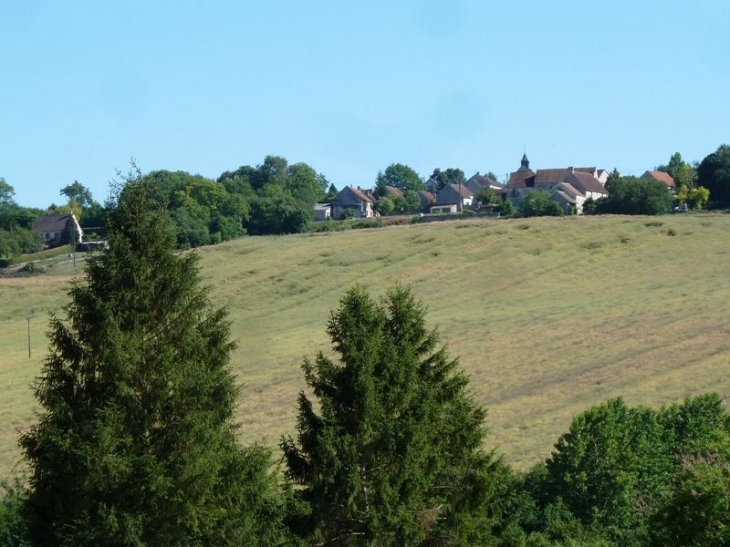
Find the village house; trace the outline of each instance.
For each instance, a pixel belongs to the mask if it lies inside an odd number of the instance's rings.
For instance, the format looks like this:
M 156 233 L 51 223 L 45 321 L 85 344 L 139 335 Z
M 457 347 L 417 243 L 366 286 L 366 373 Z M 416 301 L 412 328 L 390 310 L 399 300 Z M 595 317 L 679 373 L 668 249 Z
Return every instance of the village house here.
M 443 187 L 436 196 L 435 205 L 431 206 L 431 213 L 457 212 L 464 208 L 472 206 L 474 200 L 474 196 L 471 191 L 463 184 L 452 184 Z
M 72 230 L 69 239 L 75 243 L 79 243 L 83 241 L 83 231 L 78 221 L 73 213 L 40 216 L 34 223 L 33 230 L 38 233 L 45 244 L 52 244 L 60 242 L 66 233 L 70 223 Z
M 325 202 L 321 202 L 314 205 L 313 213 L 313 217 L 315 221 L 324 221 L 330 219 L 332 216 L 332 208 L 330 203 Z
M 353 218 L 371 218 L 375 216 L 374 205 L 374 199 L 358 187 L 346 186 L 330 201 L 331 211 L 331 216 L 335 219 L 340 220 L 351 214 Z M 352 213 L 347 213 L 347 211 L 352 211 Z
M 478 196 L 480 191 L 484 188 L 490 188 L 497 194 L 504 192 L 504 187 L 496 181 L 488 176 L 481 175 L 478 171 L 477 173 L 465 181 L 463 185 L 467 187 L 475 198 Z
M 641 179 L 650 180 L 655 180 L 661 182 L 667 186 L 670 190 L 674 191 L 675 187 L 675 182 L 672 176 L 665 172 L 653 170 L 649 170 L 640 176 Z

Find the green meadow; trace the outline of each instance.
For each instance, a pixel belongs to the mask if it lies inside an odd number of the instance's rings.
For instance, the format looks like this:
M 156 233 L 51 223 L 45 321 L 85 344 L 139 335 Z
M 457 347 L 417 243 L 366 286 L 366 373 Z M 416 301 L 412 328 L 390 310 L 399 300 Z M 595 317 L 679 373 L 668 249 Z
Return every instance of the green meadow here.
M 397 283 L 408 284 L 429 308 L 428 318 L 470 378 L 474 397 L 488 408 L 488 448 L 496 447 L 515 468 L 524 469 L 548 456 L 555 441 L 576 414 L 610 397 L 623 396 L 629 403 L 656 407 L 709 391 L 730 397 L 730 243 L 730 214 L 651 217 L 591 217 L 465 220 L 281 237 L 252 237 L 200 249 L 202 280 L 210 287 L 213 304 L 229 306 L 233 335 L 238 344 L 232 361 L 241 383 L 239 418 L 243 443 L 261 441 L 276 450 L 281 434 L 293 434 L 297 394 L 304 386 L 300 365 L 303 357 L 330 350 L 325 330 L 329 315 L 347 289 L 358 282 L 378 296 Z M 32 423 L 35 403 L 30 386 L 47 352 L 48 313 L 62 310 L 70 280 L 81 273 L 64 255 L 50 264 L 43 275 L 0 279 L 0 476 L 6 475 L 18 460 L 17 432 Z M 28 316 L 30 320 L 32 358 L 28 357 Z

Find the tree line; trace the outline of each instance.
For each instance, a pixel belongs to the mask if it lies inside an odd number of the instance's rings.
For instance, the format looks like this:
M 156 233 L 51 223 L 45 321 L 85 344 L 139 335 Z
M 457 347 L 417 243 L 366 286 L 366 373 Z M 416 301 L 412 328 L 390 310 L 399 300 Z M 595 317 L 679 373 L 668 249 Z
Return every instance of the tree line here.
M 227 309 L 214 307 L 201 280 L 196 253 L 177 253 L 178 233 L 169 208 L 160 206 L 160 189 L 154 179 L 133 171 L 106 206 L 108 248 L 87 260 L 84 278 L 71 286 L 62 316 L 51 318 L 49 351 L 33 389 L 39 406 L 35 422 L 19 438 L 28 477 L 5 482 L 0 508 L 0 541 L 5 545 L 81 546 L 250 545 L 436 545 L 553 546 L 727 545 L 730 524 L 730 417 L 717 394 L 702 395 L 658 410 L 630 406 L 618 398 L 577 415 L 547 461 L 522 474 L 512 470 L 495 449 L 487 447 L 486 410 L 476 403 L 458 363 L 427 322 L 427 310 L 408 287 L 396 286 L 379 300 L 357 285 L 346 292 L 326 326 L 333 350 L 304 360 L 301 368 L 307 388 L 299 394 L 296 435 L 281 437 L 282 462 L 275 466 L 269 449 L 259 444 L 240 446 L 233 416 L 240 396 L 230 362 L 233 347 Z
M 157 170 L 143 176 L 155 185 L 154 204 L 170 211 L 174 227 L 176 246 L 183 249 L 222 242 L 246 235 L 271 235 L 300 233 L 313 229 L 313 207 L 318 202 L 330 200 L 337 194 L 337 188 L 322 174 L 306 163 L 289 164 L 284 157 L 269 155 L 257 166 L 246 165 L 223 173 L 215 180 L 181 171 Z M 694 209 L 730 207 L 730 145 L 723 145 L 700 162 L 686 163 L 678 152 L 656 170 L 668 172 L 676 182 L 675 196 L 660 182 L 623 176 L 614 169 L 607 183 L 608 197 L 585 202 L 584 209 L 587 214 L 664 214 L 674 205 Z M 96 201 L 87 187 L 76 180 L 59 191 L 68 201 L 60 205 L 52 204 L 46 209 L 23 207 L 14 201 L 14 188 L 0 177 L 0 259 L 8 259 L 40 250 L 46 243 L 31 228 L 40 215 L 74 213 L 89 239 L 105 237 L 105 209 L 108 204 Z M 419 212 L 424 209 L 418 192 L 426 189 L 424 179 L 408 165 L 395 162 L 376 175 L 373 192 L 376 211 L 383 215 Z M 517 212 L 508 200 L 499 198 L 487 187 L 475 199 L 481 205 L 489 204 L 504 217 L 521 216 L 564 215 L 566 211 L 542 192 L 533 192 L 523 197 Z M 464 172 L 457 168 L 435 168 L 429 178 L 439 190 L 446 185 L 466 183 Z M 73 240 L 69 233 L 51 244 L 63 245 Z M 396 187 L 403 195 L 392 195 L 386 187 Z M 491 171 L 487 176 L 496 180 Z

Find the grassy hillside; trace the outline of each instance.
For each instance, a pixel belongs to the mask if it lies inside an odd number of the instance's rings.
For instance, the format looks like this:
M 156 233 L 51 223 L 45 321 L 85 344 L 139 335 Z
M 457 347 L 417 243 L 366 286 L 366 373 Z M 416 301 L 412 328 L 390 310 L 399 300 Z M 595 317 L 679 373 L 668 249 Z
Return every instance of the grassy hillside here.
M 300 236 L 249 238 L 201 250 L 203 279 L 211 286 L 213 301 L 230 306 L 234 335 L 239 344 L 233 360 L 242 383 L 240 418 L 244 442 L 262 439 L 275 448 L 281 434 L 293 432 L 297 392 L 304 386 L 299 365 L 303 356 L 329 349 L 324 326 L 346 288 L 358 281 L 378 295 L 397 282 L 409 284 L 430 309 L 429 317 L 471 378 L 474 394 L 489 410 L 490 446 L 496 446 L 516 468 L 524 468 L 548 456 L 556 437 L 566 430 L 573 415 L 607 398 L 622 395 L 631 403 L 658 406 L 711 390 L 730 397 L 730 287 L 728 283 L 730 215 L 679 215 L 659 218 L 634 217 L 546 218 L 523 220 L 472 220 Z M 52 267 L 45 276 L 22 279 L 0 279 L 0 410 L 0 474 L 4 474 L 17 458 L 16 429 L 31 423 L 33 399 L 28 387 L 45 353 L 45 310 L 58 310 L 65 300 L 64 290 L 73 273 L 69 264 Z M 33 359 L 27 356 L 26 317 L 31 312 Z

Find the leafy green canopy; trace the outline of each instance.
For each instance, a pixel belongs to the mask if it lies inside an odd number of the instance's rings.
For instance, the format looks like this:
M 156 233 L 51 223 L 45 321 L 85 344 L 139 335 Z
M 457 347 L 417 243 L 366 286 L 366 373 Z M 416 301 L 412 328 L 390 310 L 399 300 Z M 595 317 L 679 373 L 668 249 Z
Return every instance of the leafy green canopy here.
M 259 447 L 243 449 L 236 444 L 233 417 L 238 391 L 230 366 L 231 341 L 226 309 L 211 309 L 206 290 L 200 286 L 196 254 L 176 255 L 174 233 L 166 212 L 154 206 L 152 184 L 138 173 L 130 177 L 109 210 L 109 250 L 89 259 L 85 278 L 72 284 L 65 320 L 53 316 L 50 327 L 50 352 L 34 390 L 41 407 L 37 423 L 19 440 L 31 473 L 27 512 L 34 542 L 43 545 L 240 545 L 270 544 L 279 537 L 277 500 L 268 470 L 270 453 Z
M 525 217 L 544 216 L 564 216 L 564 211 L 560 204 L 552 200 L 548 192 L 537 190 L 532 190 L 522 197 L 519 207 L 521 215 Z
M 704 158 L 697 168 L 697 184 L 709 190 L 712 201 L 719 205 L 726 207 L 730 204 L 730 145 L 725 144 L 720 146 L 714 153 L 710 154 Z
M 622 177 L 614 172 L 606 183 L 606 188 L 609 193 L 608 197 L 602 197 L 595 202 L 595 213 L 600 214 L 654 215 L 667 214 L 671 209 L 673 199 L 670 190 L 660 181 L 643 179 L 634 177 Z
M 316 400 L 316 405 L 303 392 L 299 398 L 298 439 L 284 438 L 282 444 L 289 476 L 302 489 L 296 490 L 303 510 L 292 517 L 291 527 L 309 541 L 346 545 L 438 545 L 492 544 L 492 529 L 498 522 L 498 499 L 505 485 L 506 467 L 493 454 L 483 452 L 485 411 L 474 403 L 467 391 L 467 378 L 457 371 L 457 359 L 450 359 L 444 347 L 438 347 L 438 334 L 426 327 L 425 309 L 406 288 L 395 288 L 379 305 L 359 286 L 345 294 L 337 311 L 332 314 L 327 330 L 338 358 L 337 362 L 321 353 L 313 361 L 305 360 L 303 365 L 306 381 Z
M 715 526 L 717 533 L 713 538 L 721 537 L 723 523 L 730 522 L 720 511 L 730 500 L 727 442 L 730 420 L 717 394 L 707 394 L 656 411 L 641 407 L 629 408 L 622 399 L 610 400 L 575 417 L 568 432 L 561 436 L 550 459 L 529 474 L 526 481 L 535 500 L 548 517 L 550 508 L 561 507 L 596 534 L 616 545 L 693 545 L 698 543 L 676 541 L 677 521 L 688 525 L 691 519 Z M 692 504 L 689 499 L 688 490 L 696 487 L 697 496 Z M 692 537 L 707 537 L 695 525 Z M 717 477 L 716 489 L 708 484 L 707 477 Z M 679 518 L 678 513 L 689 514 L 693 516 Z M 690 538 L 688 530 L 681 537 Z

